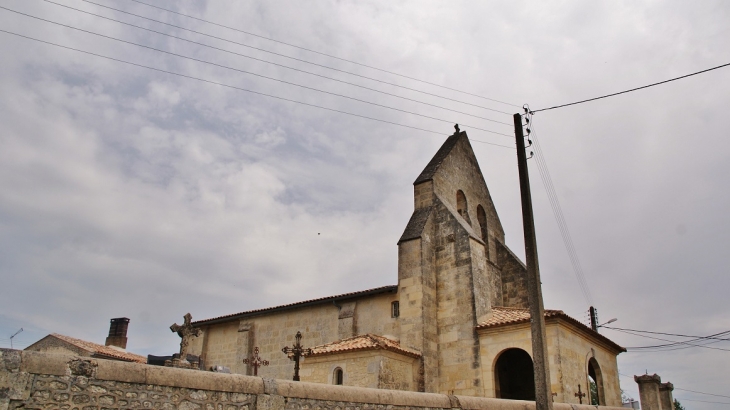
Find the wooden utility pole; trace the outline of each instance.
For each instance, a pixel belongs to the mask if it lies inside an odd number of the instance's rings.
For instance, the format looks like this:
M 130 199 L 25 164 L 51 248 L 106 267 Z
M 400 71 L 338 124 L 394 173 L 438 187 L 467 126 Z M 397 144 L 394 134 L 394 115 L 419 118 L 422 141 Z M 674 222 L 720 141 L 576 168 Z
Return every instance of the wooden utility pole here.
M 531 196 L 526 154 L 522 126 L 522 115 L 518 113 L 513 116 L 515 130 L 522 208 L 527 277 L 528 299 L 531 321 L 531 332 L 535 387 L 536 410 L 553 410 L 553 404 L 551 399 L 550 376 L 547 355 L 547 349 L 543 302 L 541 288 Z

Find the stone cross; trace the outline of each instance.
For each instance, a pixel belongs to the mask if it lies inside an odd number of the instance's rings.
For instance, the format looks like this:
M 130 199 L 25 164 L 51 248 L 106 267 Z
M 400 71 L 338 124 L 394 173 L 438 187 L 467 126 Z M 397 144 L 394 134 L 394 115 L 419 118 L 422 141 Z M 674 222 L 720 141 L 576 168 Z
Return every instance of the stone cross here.
M 307 355 L 312 353 L 312 348 L 303 348 L 300 343 L 302 336 L 300 331 L 298 331 L 295 337 L 296 342 L 292 348 L 287 346 L 282 348 L 282 352 L 286 354 L 289 358 L 295 362 L 295 369 L 294 374 L 293 381 L 300 381 L 299 371 L 300 369 L 300 356 Z
M 586 393 L 582 393 L 581 390 L 581 386 L 579 383 L 578 388 L 578 393 L 575 393 L 574 396 L 579 398 L 579 404 L 582 404 L 582 398 L 585 397 L 586 397 Z
M 201 332 L 201 329 L 193 327 L 191 324 L 192 315 L 188 313 L 184 315 L 184 321 L 183 325 L 179 325 L 176 323 L 170 326 L 171 331 L 177 333 L 181 337 L 180 348 L 180 361 L 187 361 L 188 348 L 191 338 L 200 336 Z
M 269 360 L 263 360 L 259 355 L 259 347 L 254 347 L 254 354 L 249 358 L 243 359 L 243 364 L 248 364 L 253 367 L 254 371 L 254 376 L 257 376 L 257 369 L 261 366 L 269 366 Z

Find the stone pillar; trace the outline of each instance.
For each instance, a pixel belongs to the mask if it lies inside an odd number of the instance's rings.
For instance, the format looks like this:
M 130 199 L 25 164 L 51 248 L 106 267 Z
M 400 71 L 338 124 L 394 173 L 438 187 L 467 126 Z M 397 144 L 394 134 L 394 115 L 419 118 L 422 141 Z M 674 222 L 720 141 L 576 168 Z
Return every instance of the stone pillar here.
M 659 388 L 659 392 L 661 403 L 661 410 L 674 410 L 673 399 L 672 390 L 673 392 L 673 383 L 667 382 L 660 384 Z
M 253 352 L 254 338 L 254 324 L 243 320 L 239 321 L 238 336 L 236 342 L 236 350 L 235 363 L 230 364 L 231 368 L 231 372 L 239 374 L 251 375 L 252 373 L 248 365 L 243 363 L 243 360 L 247 358 Z
M 660 392 L 661 378 L 656 374 L 652 375 L 648 375 L 634 376 L 634 377 L 639 389 L 641 408 L 643 410 L 663 410 Z
M 356 333 L 356 322 L 355 318 L 356 302 L 350 302 L 337 305 L 339 309 L 338 320 L 338 337 L 340 340 L 353 337 Z

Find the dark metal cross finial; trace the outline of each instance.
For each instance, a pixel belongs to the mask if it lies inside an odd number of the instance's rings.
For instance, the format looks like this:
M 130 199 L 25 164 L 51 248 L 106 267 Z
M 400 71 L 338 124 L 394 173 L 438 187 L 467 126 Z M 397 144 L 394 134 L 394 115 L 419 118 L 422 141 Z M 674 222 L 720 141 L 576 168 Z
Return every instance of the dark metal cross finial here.
M 269 366 L 269 360 L 263 360 L 259 355 L 259 347 L 254 347 L 254 353 L 251 357 L 243 359 L 243 363 L 251 366 L 254 370 L 254 376 L 257 376 L 257 369 L 262 366 Z
M 189 343 L 191 338 L 200 336 L 201 332 L 201 329 L 193 327 L 191 323 L 192 317 L 190 313 L 184 314 L 184 321 L 183 325 L 179 325 L 176 323 L 170 326 L 171 331 L 177 333 L 181 337 L 180 348 L 180 360 L 183 361 L 187 360 L 187 352 Z
M 579 404 L 582 404 L 582 398 L 585 397 L 586 397 L 586 393 L 582 393 L 581 390 L 581 386 L 579 383 L 578 388 L 578 393 L 575 393 L 574 396 L 579 398 Z
M 295 368 L 293 380 L 296 381 L 300 381 L 299 371 L 300 367 L 299 361 L 301 356 L 312 354 L 312 348 L 303 348 L 300 343 L 302 336 L 300 331 L 298 331 L 295 337 L 296 342 L 293 347 L 287 347 L 282 348 L 282 352 L 286 354 L 289 358 L 295 362 Z

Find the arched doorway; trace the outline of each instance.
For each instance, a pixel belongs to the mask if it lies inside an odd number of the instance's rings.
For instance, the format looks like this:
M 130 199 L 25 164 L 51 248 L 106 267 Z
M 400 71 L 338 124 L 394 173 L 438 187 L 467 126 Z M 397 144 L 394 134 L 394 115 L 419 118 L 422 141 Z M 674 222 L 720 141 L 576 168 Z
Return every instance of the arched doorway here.
M 518 348 L 510 348 L 501 353 L 495 363 L 495 389 L 497 398 L 520 400 L 535 400 L 535 391 L 533 361 L 527 352 Z
M 588 362 L 589 389 L 590 397 L 590 404 L 595 405 L 605 405 L 605 399 L 603 387 L 603 383 L 601 370 L 595 358 L 591 357 Z

